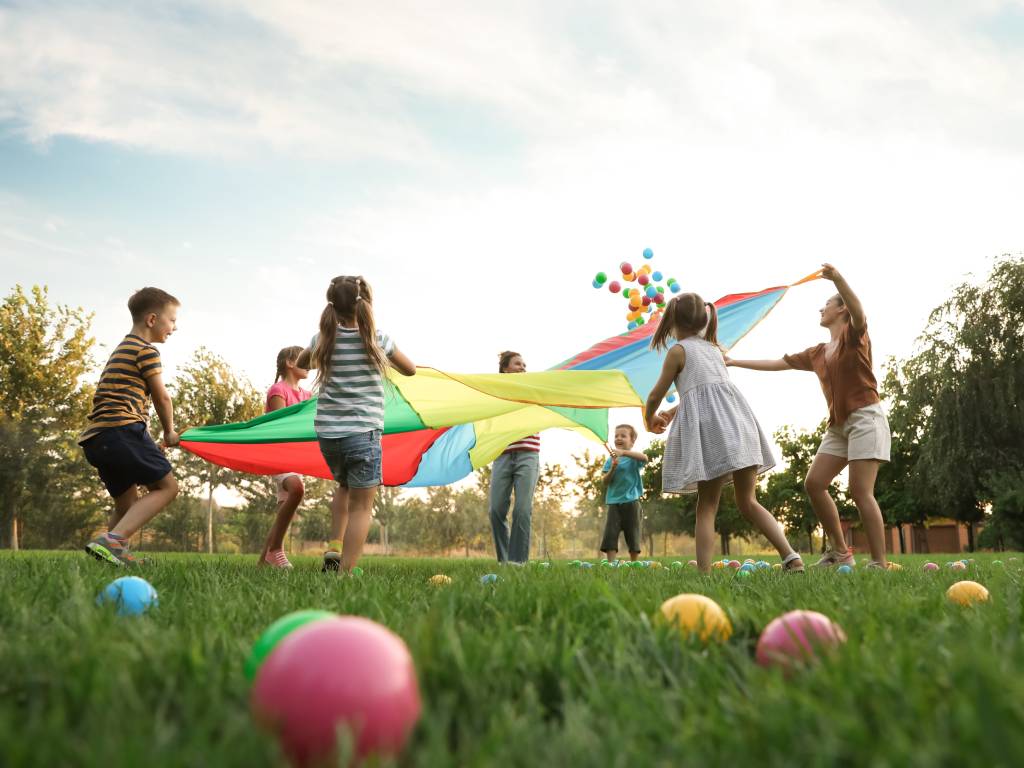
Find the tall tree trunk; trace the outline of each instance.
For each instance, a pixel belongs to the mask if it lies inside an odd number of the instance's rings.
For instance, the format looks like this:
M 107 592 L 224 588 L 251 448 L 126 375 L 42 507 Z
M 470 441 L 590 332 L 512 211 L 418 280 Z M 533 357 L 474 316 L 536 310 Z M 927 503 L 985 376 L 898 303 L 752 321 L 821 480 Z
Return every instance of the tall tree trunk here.
M 667 545 L 669 536 L 669 532 L 665 530 L 663 540 L 663 557 L 667 556 Z
M 19 518 L 17 510 L 13 510 L 11 519 L 10 544 L 11 551 L 19 551 L 20 547 L 19 542 Z
M 904 533 L 903 526 L 902 524 L 897 524 L 897 529 L 899 538 L 900 550 L 901 554 L 906 554 L 906 545 Z
M 388 525 L 381 525 L 381 538 L 383 554 L 387 555 L 390 554 L 389 537 Z
M 968 545 L 968 552 L 975 552 L 974 531 L 974 523 L 967 523 Z
M 207 553 L 212 554 L 214 550 L 213 545 L 213 484 L 211 478 L 208 482 L 208 495 L 207 518 Z
M 723 556 L 728 555 L 729 553 L 729 538 L 727 534 L 723 532 L 724 533 L 720 533 L 721 547 Z

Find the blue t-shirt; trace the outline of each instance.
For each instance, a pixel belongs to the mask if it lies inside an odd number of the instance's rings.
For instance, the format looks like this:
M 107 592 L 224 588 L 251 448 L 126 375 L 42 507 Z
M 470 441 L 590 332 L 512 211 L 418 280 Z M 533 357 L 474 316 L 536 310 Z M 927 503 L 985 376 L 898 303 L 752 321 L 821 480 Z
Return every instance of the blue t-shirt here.
M 641 473 L 642 463 L 632 458 L 623 456 L 619 458 L 617 467 L 607 487 L 606 504 L 617 504 L 628 503 L 640 499 L 643 494 L 643 486 Z M 612 468 L 612 460 L 610 456 L 604 464 L 603 470 L 606 474 Z

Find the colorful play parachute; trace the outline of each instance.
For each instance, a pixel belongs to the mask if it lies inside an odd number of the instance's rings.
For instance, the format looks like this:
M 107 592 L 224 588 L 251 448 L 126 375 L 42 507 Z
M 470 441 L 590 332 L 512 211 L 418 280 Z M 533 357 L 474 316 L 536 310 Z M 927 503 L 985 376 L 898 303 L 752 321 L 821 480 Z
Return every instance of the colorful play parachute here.
M 603 443 L 608 437 L 607 408 L 640 406 L 640 397 L 620 371 L 555 371 L 513 375 L 491 374 L 458 375 L 421 367 L 412 378 L 392 373 L 386 396 L 383 459 L 384 484 L 422 486 L 452 483 L 493 460 L 511 442 L 538 431 L 554 427 L 571 429 Z M 219 465 L 256 474 L 270 474 L 291 471 L 312 476 L 331 478 L 317 445 L 313 422 L 317 402 L 313 399 L 270 413 L 251 421 L 191 429 L 182 434 L 181 445 L 189 451 Z
M 429 486 L 453 483 L 495 459 L 510 442 L 549 428 L 568 428 L 604 444 L 608 438 L 608 407 L 639 407 L 659 375 L 663 355 L 648 348 L 656 325 L 648 324 L 601 342 L 543 373 L 452 375 L 424 367 L 413 378 L 392 374 L 385 407 L 383 476 L 384 485 Z M 330 479 L 329 471 L 321 456 L 313 427 L 316 399 L 245 422 L 190 429 L 182 435 L 182 447 L 218 465 L 256 474 L 291 472 Z M 714 302 L 719 311 L 719 341 L 726 348 L 731 347 L 769 313 L 791 286 L 780 286 L 753 293 L 731 294 Z M 817 278 L 817 272 L 793 285 Z

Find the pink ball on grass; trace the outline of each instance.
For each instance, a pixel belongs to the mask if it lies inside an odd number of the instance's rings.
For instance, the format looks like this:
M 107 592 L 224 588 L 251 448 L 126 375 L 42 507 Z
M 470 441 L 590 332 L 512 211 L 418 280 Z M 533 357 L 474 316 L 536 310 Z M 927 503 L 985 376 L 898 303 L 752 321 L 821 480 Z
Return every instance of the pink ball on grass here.
M 323 619 L 299 628 L 282 640 L 261 667 L 252 689 L 251 704 L 255 719 L 275 731 L 293 766 L 306 766 L 333 759 L 339 731 L 349 728 L 357 761 L 370 754 L 395 755 L 401 751 L 420 715 L 421 703 L 413 660 L 403 640 L 388 629 L 363 617 L 346 616 Z
M 933 562 L 926 562 L 923 566 L 923 570 L 928 571 L 934 571 L 939 570 L 939 565 Z
M 841 627 L 826 616 L 815 611 L 795 610 L 786 613 L 772 620 L 761 633 L 756 650 L 756 662 L 764 667 L 778 666 L 788 673 L 797 665 L 814 660 L 822 653 L 830 651 L 845 643 L 847 638 Z
M 741 567 L 741 563 L 737 560 L 733 560 L 729 561 L 728 566 L 732 568 L 737 569 Z

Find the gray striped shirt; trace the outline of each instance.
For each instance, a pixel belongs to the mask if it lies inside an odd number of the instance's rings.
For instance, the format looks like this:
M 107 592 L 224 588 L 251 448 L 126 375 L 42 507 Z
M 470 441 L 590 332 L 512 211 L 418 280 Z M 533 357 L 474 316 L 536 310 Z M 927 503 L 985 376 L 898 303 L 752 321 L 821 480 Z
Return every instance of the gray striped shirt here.
M 319 393 L 314 423 L 316 433 L 319 437 L 338 438 L 384 428 L 384 381 L 367 354 L 358 330 L 338 326 L 331 361 L 329 377 L 323 382 Z M 394 343 L 388 335 L 377 330 L 377 343 L 389 357 L 394 351 Z M 311 340 L 311 348 L 315 348 L 319 334 Z

